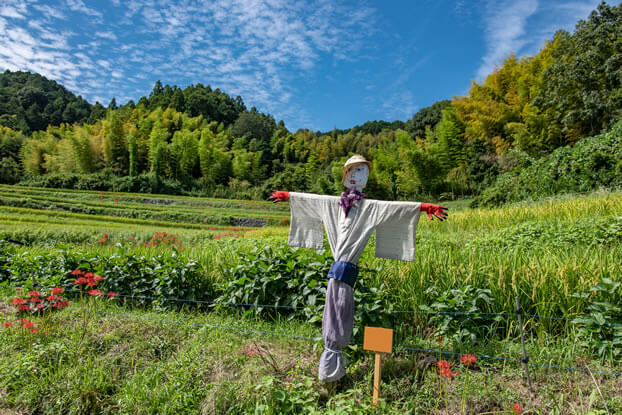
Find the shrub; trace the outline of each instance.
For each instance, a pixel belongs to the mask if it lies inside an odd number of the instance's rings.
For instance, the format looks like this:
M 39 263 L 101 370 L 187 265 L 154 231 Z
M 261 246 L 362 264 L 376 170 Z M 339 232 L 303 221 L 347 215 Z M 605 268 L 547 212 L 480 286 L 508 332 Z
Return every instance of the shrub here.
M 284 315 L 290 319 L 303 316 L 309 322 L 320 322 L 322 318 L 328 281 L 327 274 L 333 262 L 330 252 L 294 249 L 282 244 L 273 248 L 256 246 L 249 251 L 241 254 L 240 263 L 224 271 L 227 282 L 221 286 L 222 293 L 219 300 L 225 307 L 226 303 L 249 304 L 257 305 L 249 313 L 270 317 L 277 314 Z M 366 325 L 389 325 L 389 318 L 382 312 L 388 308 L 384 295 L 387 291 L 384 286 L 378 287 L 369 287 L 366 275 L 373 270 L 362 269 L 354 289 L 355 315 L 354 338 L 363 334 L 358 327 Z M 265 304 L 274 307 L 260 307 Z
M 422 305 L 419 309 L 432 313 L 446 313 L 444 314 L 431 314 L 430 320 L 436 325 L 437 334 L 441 335 L 457 346 L 464 345 L 473 345 L 481 342 L 493 334 L 498 324 L 502 322 L 502 316 L 484 314 L 490 311 L 493 300 L 490 289 L 476 288 L 468 285 L 462 289 L 453 289 L 439 294 L 437 287 L 431 287 L 426 290 L 426 294 L 433 298 L 431 306 Z
M 556 150 L 552 153 L 528 165 L 526 164 L 508 173 L 499 176 L 492 186 L 488 187 L 473 202 L 472 206 L 497 206 L 505 203 L 528 199 L 535 199 L 562 193 L 583 192 L 595 190 L 602 187 L 611 188 L 618 188 L 622 186 L 622 122 L 618 122 L 609 132 L 596 136 L 586 138 L 580 141 L 573 147 L 563 147 Z
M 0 258 L 6 258 L 4 264 L 0 270 L 0 283 L 5 282 L 13 286 L 38 287 L 64 287 L 73 289 L 74 275 L 70 274 L 77 269 L 99 274 L 106 279 L 100 285 L 104 291 L 112 291 L 125 295 L 151 297 L 138 300 L 144 304 L 155 304 L 164 308 L 174 308 L 183 303 L 164 301 L 164 299 L 177 299 L 206 301 L 214 298 L 214 290 L 210 278 L 204 274 L 196 262 L 179 255 L 175 249 L 150 257 L 134 254 L 122 249 L 106 254 L 88 251 L 64 249 L 49 250 L 43 253 L 28 251 L 13 253 L 6 249 L 1 250 Z
M 591 351 L 596 350 L 598 355 L 603 358 L 609 357 L 615 359 L 622 358 L 622 283 L 613 281 L 605 277 L 603 280 L 587 291 L 572 296 L 588 302 L 586 315 L 572 321 L 580 325 L 579 338 L 580 343 Z

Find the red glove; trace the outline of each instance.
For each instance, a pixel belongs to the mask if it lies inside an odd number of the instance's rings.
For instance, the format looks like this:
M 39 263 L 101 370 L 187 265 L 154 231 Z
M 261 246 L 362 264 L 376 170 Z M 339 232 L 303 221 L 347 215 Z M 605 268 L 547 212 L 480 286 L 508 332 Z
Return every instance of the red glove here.
M 421 203 L 421 211 L 426 212 L 430 220 L 433 220 L 436 216 L 439 220 L 443 221 L 447 219 L 448 215 L 447 211 L 447 207 L 436 205 L 425 203 Z
M 283 201 L 288 201 L 289 199 L 289 192 L 285 191 L 273 191 L 273 193 L 268 197 L 268 201 L 274 199 L 272 203 L 275 203 Z

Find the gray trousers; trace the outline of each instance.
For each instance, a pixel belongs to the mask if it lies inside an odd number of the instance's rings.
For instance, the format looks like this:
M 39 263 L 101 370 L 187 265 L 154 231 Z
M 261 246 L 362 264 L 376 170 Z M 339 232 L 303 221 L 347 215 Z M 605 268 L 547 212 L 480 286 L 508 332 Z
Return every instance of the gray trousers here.
M 353 325 L 353 313 L 354 309 L 353 288 L 344 282 L 329 278 L 322 324 L 323 336 L 325 347 L 320 359 L 318 375 L 320 381 L 335 381 L 341 379 L 345 374 L 345 358 L 340 351 L 350 343 Z

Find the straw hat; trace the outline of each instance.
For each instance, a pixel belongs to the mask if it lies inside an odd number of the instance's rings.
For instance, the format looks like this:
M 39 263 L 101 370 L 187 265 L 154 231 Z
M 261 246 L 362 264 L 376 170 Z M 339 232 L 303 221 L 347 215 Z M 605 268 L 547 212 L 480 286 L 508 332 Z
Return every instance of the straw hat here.
M 344 165 L 342 181 L 342 184 L 345 183 L 345 177 L 348 171 L 352 168 L 358 165 L 363 164 L 367 164 L 370 172 L 371 172 L 372 168 L 372 163 L 364 158 L 363 156 L 359 155 L 354 155 L 347 160 Z

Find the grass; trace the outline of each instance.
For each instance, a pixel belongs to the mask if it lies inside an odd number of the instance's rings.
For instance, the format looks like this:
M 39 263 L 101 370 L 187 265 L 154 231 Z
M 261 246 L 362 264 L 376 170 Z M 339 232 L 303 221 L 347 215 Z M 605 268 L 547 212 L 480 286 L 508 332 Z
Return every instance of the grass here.
M 328 399 L 321 396 L 322 385 L 316 381 L 316 366 L 322 347 L 319 341 L 275 336 L 259 332 L 278 332 L 313 338 L 319 335 L 319 328 L 301 321 L 270 321 L 242 318 L 235 313 L 158 312 L 138 309 L 129 310 L 106 301 L 90 299 L 44 318 L 32 318 L 42 331 L 34 335 L 21 333 L 17 330 L 0 329 L 0 409 L 38 413 L 150 413 L 156 414 L 203 413 L 345 413 L 377 413 L 370 403 L 373 360 L 372 353 L 353 348 L 348 353 L 352 361 L 346 378 L 335 395 Z M 531 372 L 535 394 L 530 394 L 519 363 L 479 359 L 469 373 L 457 359 L 448 358 L 459 373 L 452 379 L 440 378 L 435 367 L 436 360 L 447 356 L 397 351 L 384 357 L 382 393 L 385 401 L 381 406 L 383 413 L 472 413 L 510 413 L 515 402 L 530 413 L 587 413 L 608 407 L 610 411 L 622 410 L 622 382 L 612 377 L 597 376 L 598 388 L 588 374 L 532 367 Z M 600 370 L 620 369 L 622 365 L 608 367 L 587 359 L 565 339 L 531 339 L 527 345 L 533 360 Z M 505 349 L 508 355 L 520 355 L 520 343 L 510 339 L 496 342 L 476 351 L 484 354 Z M 82 307 L 88 309 L 85 335 L 82 341 Z M 5 313 L 2 321 L 13 318 Z
M 0 328 L 0 412 L 55 413 L 345 413 L 375 413 L 370 401 L 372 355 L 354 347 L 348 351 L 352 364 L 338 394 L 328 399 L 321 396 L 321 386 L 316 380 L 317 361 L 322 348 L 320 342 L 220 329 L 213 326 L 272 332 L 284 332 L 309 337 L 319 336 L 319 327 L 300 321 L 269 321 L 250 319 L 230 310 L 202 314 L 190 309 L 166 312 L 138 308 L 132 309 L 102 302 L 97 309 L 115 314 L 91 313 L 84 342 L 78 346 L 81 311 L 64 310 L 49 317 L 49 335 L 25 336 Z M 432 286 L 442 293 L 468 286 L 490 289 L 492 301 L 483 311 L 513 311 L 516 295 L 526 313 L 569 317 L 586 312 L 587 301 L 572 295 L 589 289 L 605 277 L 619 282 L 622 271 L 622 192 L 599 192 L 587 195 L 558 197 L 494 209 L 469 209 L 466 202 L 452 202 L 448 222 L 431 222 L 422 216 L 417 235 L 417 260 L 411 263 L 375 258 L 373 237 L 361 257 L 362 277 L 373 287 L 385 286 L 382 296 L 394 309 L 415 310 L 436 300 L 426 291 Z M 25 241 L 30 245 L 13 248 L 16 253 L 36 255 L 68 248 L 114 256 L 127 251 L 146 257 L 171 253 L 171 247 L 144 245 L 157 231 L 177 234 L 184 249 L 174 254 L 199 263 L 205 277 L 219 284 L 232 276 L 229 271 L 252 246 L 283 245 L 287 240 L 288 226 L 272 226 L 234 231 L 217 222 L 224 217 L 271 217 L 272 222 L 289 216 L 287 204 L 274 205 L 266 202 L 223 201 L 187 197 L 104 193 L 0 186 L 1 199 L 29 201 L 34 207 L 0 205 L 0 236 Z M 529 394 L 520 363 L 481 359 L 467 377 L 463 367 L 453 380 L 441 379 L 429 362 L 450 356 L 396 350 L 386 361 L 383 373 L 384 413 L 512 413 L 515 402 L 532 413 L 587 414 L 622 413 L 622 379 L 614 377 L 559 370 L 531 366 L 536 395 Z M 527 348 L 533 362 L 621 373 L 622 363 L 612 358 L 599 359 L 589 353 L 574 326 L 557 320 L 526 318 Z M 522 354 L 515 319 L 509 318 L 484 345 L 470 346 L 435 341 L 434 329 L 426 319 L 414 318 L 395 325 L 397 343 L 418 348 L 517 358 Z M 140 202 L 136 198 L 171 200 L 167 206 Z M 73 205 L 96 209 L 91 214 L 67 211 Z M 94 213 L 98 210 L 129 212 L 135 217 Z M 5 320 L 16 318 L 8 308 L 1 309 Z M 97 243 L 107 233 L 106 243 Z

